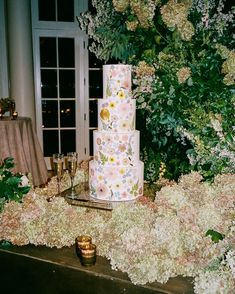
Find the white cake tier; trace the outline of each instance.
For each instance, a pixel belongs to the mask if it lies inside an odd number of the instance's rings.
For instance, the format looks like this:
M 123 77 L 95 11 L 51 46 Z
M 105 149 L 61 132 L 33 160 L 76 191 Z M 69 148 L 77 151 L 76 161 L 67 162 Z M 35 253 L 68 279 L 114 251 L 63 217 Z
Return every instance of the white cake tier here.
M 116 65 L 107 65 L 103 66 L 103 98 L 115 97 L 119 97 L 120 99 L 124 99 L 131 96 L 131 65 L 118 64 Z
M 100 165 L 103 166 L 117 166 L 115 167 L 124 166 L 134 166 L 139 160 L 139 144 L 140 140 L 139 131 L 134 131 L 123 133 L 119 133 L 100 131 L 93 131 L 94 160 Z
M 101 130 L 115 132 L 124 132 L 131 131 L 135 130 L 135 121 L 136 101 L 135 99 L 127 98 L 123 99 L 118 97 L 108 97 L 110 98 L 98 100 L 98 129 Z
M 102 200 L 114 202 L 117 201 L 129 201 L 134 200 L 138 197 L 143 195 L 143 175 L 144 165 L 142 161 L 138 161 L 136 165 L 132 167 L 120 166 L 110 166 L 112 167 L 98 165 L 93 159 L 89 165 L 89 180 L 90 196 L 97 199 Z

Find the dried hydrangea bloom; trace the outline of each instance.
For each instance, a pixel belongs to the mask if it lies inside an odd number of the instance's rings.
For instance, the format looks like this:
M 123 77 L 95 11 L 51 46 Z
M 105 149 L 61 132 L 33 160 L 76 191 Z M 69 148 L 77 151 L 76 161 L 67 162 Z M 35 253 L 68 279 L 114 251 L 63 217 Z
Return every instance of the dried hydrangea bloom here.
M 158 0 L 148 0 L 144 1 L 140 0 L 114 0 L 112 1 L 114 9 L 118 12 L 124 13 L 130 5 L 132 12 L 131 14 L 135 15 L 137 17 L 138 21 L 126 21 L 127 29 L 131 31 L 135 31 L 138 25 L 143 28 L 148 28 L 153 25 L 153 19 L 155 12 L 156 5 L 157 5 L 161 2 Z
M 162 6 L 160 10 L 161 10 L 162 18 L 167 27 L 172 28 L 178 29 L 182 39 L 189 42 L 194 34 L 194 29 L 193 24 L 189 21 L 187 20 L 188 12 L 188 11 L 190 7 L 189 3 L 176 3 L 176 1 L 172 0 L 170 0 L 166 5 Z
M 173 0 L 170 0 L 166 5 L 162 6 L 160 10 L 161 10 L 162 18 L 164 22 L 167 26 L 171 28 L 175 28 L 178 24 L 179 25 L 187 19 L 188 11 L 188 7 L 183 3 L 177 3 Z
M 87 160 L 83 160 L 80 164 L 81 169 L 86 172 L 88 172 L 89 168 L 89 161 Z
M 144 61 L 140 61 L 138 64 L 138 66 L 135 70 L 136 76 L 139 77 L 147 76 L 151 76 L 155 74 L 155 69 L 154 67 L 149 65 Z
M 229 56 L 230 51 L 227 47 L 223 45 L 218 43 L 218 44 L 215 45 L 216 50 L 217 48 L 217 52 L 221 57 L 223 59 L 227 59 Z
M 234 75 L 235 71 L 235 51 L 230 51 L 228 57 L 224 63 L 223 62 L 222 69 L 222 73 L 233 73 Z
M 126 24 L 127 30 L 131 31 L 135 31 L 139 24 L 138 20 L 133 20 L 135 21 L 126 21 Z
M 183 68 L 179 69 L 177 73 L 176 73 L 178 80 L 179 83 L 181 84 L 185 82 L 191 75 L 191 69 L 188 67 L 181 67 Z
M 225 84 L 229 86 L 235 84 L 235 51 L 230 51 L 227 58 L 222 65 L 222 69 L 221 72 L 225 74 L 225 76 L 223 80 L 224 84 Z
M 194 32 L 194 27 L 192 23 L 190 21 L 186 20 L 185 21 L 178 25 L 177 27 L 179 32 L 182 39 L 182 40 L 189 41 L 192 39 L 192 35 L 193 37 L 195 30 Z
M 195 293 L 197 294 L 206 293 L 204 294 L 217 293 L 234 293 L 234 280 L 231 271 L 229 271 L 228 267 L 222 265 L 219 269 L 207 271 L 200 271 L 199 275 L 195 278 L 194 289 Z
M 131 9 L 136 16 L 137 16 L 139 23 L 142 28 L 148 28 L 153 25 L 153 22 L 152 21 L 155 13 L 156 3 L 158 3 L 158 1 L 150 0 L 146 1 L 138 0 L 130 0 L 130 5 Z
M 118 12 L 124 12 L 127 8 L 129 6 L 129 2 L 131 1 L 125 0 L 115 0 L 111 1 L 113 2 L 114 9 Z
M 225 75 L 223 81 L 224 84 L 228 86 L 234 85 L 235 83 L 235 74 L 229 73 Z

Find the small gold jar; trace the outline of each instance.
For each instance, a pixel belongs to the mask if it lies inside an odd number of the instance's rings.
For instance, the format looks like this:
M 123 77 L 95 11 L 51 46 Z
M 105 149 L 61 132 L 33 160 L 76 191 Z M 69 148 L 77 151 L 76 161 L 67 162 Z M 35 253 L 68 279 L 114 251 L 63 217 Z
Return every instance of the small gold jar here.
M 80 254 L 81 264 L 84 266 L 91 266 L 95 264 L 96 260 L 96 245 L 94 244 L 87 244 L 89 245 L 84 245 L 80 247 Z
M 90 244 L 92 243 L 92 238 L 89 236 L 83 235 L 85 236 L 79 236 L 76 238 L 76 242 L 78 245 L 79 246 Z
M 79 258 L 80 256 L 81 246 L 87 246 L 91 244 L 92 242 L 92 238 L 89 236 L 83 235 L 85 236 L 79 236 L 75 239 L 76 251 L 77 254 Z

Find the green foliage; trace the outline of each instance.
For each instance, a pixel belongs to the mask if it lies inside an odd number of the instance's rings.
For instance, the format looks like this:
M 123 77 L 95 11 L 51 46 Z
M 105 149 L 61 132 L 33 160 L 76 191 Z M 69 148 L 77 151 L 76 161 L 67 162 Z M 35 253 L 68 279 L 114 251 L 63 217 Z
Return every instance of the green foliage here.
M 153 10 L 151 1 L 142 1 L 130 0 L 128 5 L 122 7 L 122 1 L 101 0 L 92 0 L 97 12 L 88 17 L 84 15 L 82 21 L 89 19 L 85 26 L 92 41 L 91 51 L 95 53 L 97 57 L 107 61 L 112 59 L 134 65 L 133 76 L 134 85 L 133 92 L 138 105 L 137 127 L 141 132 L 141 156 L 145 164 L 145 179 L 155 181 L 159 176 L 160 163 L 164 162 L 166 166 L 165 176 L 171 179 L 177 179 L 182 173 L 186 173 L 192 170 L 198 170 L 207 178 L 211 178 L 219 173 L 231 172 L 235 171 L 232 153 L 235 139 L 234 128 L 235 124 L 234 107 L 235 79 L 234 68 L 235 60 L 234 43 L 234 11 L 227 1 L 204 1 L 200 0 L 184 1 L 157 1 Z M 150 75 L 142 69 L 139 77 L 137 71 L 143 61 L 155 72 Z M 223 132 L 223 140 L 213 124 L 213 116 L 219 122 Z M 182 20 L 190 26 L 186 29 L 182 28 Z M 148 18 L 148 26 L 140 22 Z M 166 5 L 173 5 L 170 10 Z M 186 69 L 186 74 L 179 72 Z M 138 25 L 130 27 L 130 23 Z
M 218 242 L 221 240 L 223 240 L 225 236 L 218 232 L 210 229 L 210 231 L 209 229 L 206 233 L 206 236 L 210 236 L 213 242 L 217 243 Z
M 5 203 L 9 201 L 13 201 L 20 202 L 24 194 L 28 193 L 30 189 L 30 186 L 26 185 L 27 186 L 22 186 L 22 175 L 18 173 L 14 174 L 11 170 L 14 166 L 14 159 L 10 157 L 7 157 L 1 162 L 0 167 L 0 209 L 1 211 Z
M 0 101 L 0 113 L 4 113 L 8 111 L 13 107 L 14 107 L 15 102 L 14 101 L 13 99 L 9 98 L 1 98 Z

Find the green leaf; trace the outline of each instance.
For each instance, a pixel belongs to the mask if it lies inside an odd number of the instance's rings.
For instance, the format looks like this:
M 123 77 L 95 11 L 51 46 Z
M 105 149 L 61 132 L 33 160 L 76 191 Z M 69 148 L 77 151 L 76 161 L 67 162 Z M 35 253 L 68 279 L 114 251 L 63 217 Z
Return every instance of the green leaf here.
M 220 241 L 218 240 L 222 240 L 224 239 L 224 235 L 223 235 L 220 233 L 211 229 L 210 229 L 206 232 L 206 236 L 211 236 L 212 241 L 216 243 Z
M 108 83 L 107 86 L 106 91 L 106 95 L 107 97 L 111 96 L 112 92 L 111 94 L 110 88 Z
M 14 159 L 12 157 L 8 157 L 4 159 L 4 163 L 3 163 L 6 169 L 10 169 L 14 167 Z
M 103 165 L 108 161 L 108 157 L 103 154 L 103 153 L 99 151 L 102 164 Z
M 21 182 L 21 178 L 14 176 L 12 177 L 7 179 L 6 183 L 12 186 L 18 186 Z
M 11 244 L 13 243 L 8 242 L 10 241 L 3 240 L 1 241 L 0 242 L 0 248 L 7 248 L 13 245 Z
M 30 186 L 24 186 L 19 188 L 22 194 L 27 194 L 29 192 L 30 188 Z
M 9 157 L 4 159 L 1 163 L 0 168 L 0 212 L 4 207 L 5 203 L 9 201 L 16 201 L 18 202 L 22 200 L 23 195 L 29 192 L 30 188 L 30 186 L 21 186 L 22 178 L 21 180 L 22 175 L 18 173 L 17 174 L 13 174 L 10 169 L 14 168 L 14 162 L 13 158 Z
M 130 193 L 136 195 L 137 195 L 138 183 L 137 181 L 137 183 L 133 185 L 131 190 Z

